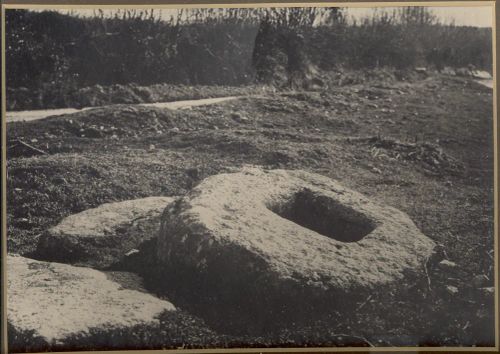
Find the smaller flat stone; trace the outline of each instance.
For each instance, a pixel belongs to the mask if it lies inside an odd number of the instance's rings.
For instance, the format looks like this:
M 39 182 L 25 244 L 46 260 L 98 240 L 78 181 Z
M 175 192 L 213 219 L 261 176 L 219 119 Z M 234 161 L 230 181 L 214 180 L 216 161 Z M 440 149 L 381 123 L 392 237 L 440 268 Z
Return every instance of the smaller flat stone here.
M 105 331 L 127 329 L 137 325 L 146 327 L 159 325 L 158 316 L 163 313 L 177 310 L 175 306 L 169 302 L 140 291 L 127 289 L 109 278 L 105 273 L 93 269 L 57 263 L 42 262 L 19 256 L 8 255 L 7 260 L 8 282 L 7 317 L 12 337 L 23 338 L 28 332 L 34 338 L 53 344 L 73 343 L 76 337 L 83 341 L 92 331 L 101 330 Z
M 157 235 L 160 224 L 160 216 L 166 206 L 175 199 L 171 197 L 150 197 L 140 199 L 109 203 L 66 217 L 57 225 L 51 228 L 41 236 L 36 251 L 35 258 L 43 260 L 89 266 L 99 268 L 105 268 L 122 260 L 132 251 L 138 249 L 141 244 Z

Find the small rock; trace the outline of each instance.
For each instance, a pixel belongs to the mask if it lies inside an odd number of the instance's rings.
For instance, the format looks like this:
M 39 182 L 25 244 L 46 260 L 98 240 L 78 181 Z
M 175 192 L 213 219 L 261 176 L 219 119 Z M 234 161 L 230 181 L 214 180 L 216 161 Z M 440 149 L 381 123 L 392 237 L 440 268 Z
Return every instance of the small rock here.
M 495 288 L 493 287 L 483 287 L 477 289 L 480 294 L 486 298 L 491 298 L 495 293 Z
M 472 76 L 477 79 L 481 79 L 485 80 L 486 79 L 490 80 L 493 78 L 491 74 L 489 72 L 485 71 L 474 70 L 476 71 L 472 71 Z
M 155 145 L 154 144 L 150 144 L 149 146 L 149 150 L 155 150 Z
M 131 250 L 126 253 L 125 252 L 125 256 L 127 256 L 127 257 L 140 252 L 139 251 L 138 249 L 133 249 Z
M 180 132 L 180 129 L 177 127 L 172 128 L 170 131 L 173 132 L 176 132 L 174 133 Z
M 447 285 L 445 289 L 446 289 L 446 290 L 450 295 L 454 295 L 458 294 L 459 291 L 457 287 L 449 285 Z
M 438 263 L 439 268 L 443 270 L 448 271 L 454 270 L 457 268 L 457 264 L 451 261 L 445 259 Z
M 32 142 L 30 143 L 34 143 L 38 142 L 38 139 L 35 138 L 30 140 Z
M 234 120 L 239 121 L 247 121 L 248 119 L 248 118 L 237 112 L 235 112 L 231 114 L 231 118 Z

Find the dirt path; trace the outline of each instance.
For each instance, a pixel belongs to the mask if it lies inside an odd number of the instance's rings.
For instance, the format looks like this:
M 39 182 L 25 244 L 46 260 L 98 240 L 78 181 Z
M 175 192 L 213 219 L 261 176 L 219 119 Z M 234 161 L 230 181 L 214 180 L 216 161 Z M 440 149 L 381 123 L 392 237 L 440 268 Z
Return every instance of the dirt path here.
M 485 80 L 474 80 L 479 83 L 480 83 L 480 84 L 493 89 L 494 82 L 491 78 L 491 80 L 487 79 Z
M 58 109 L 38 110 L 22 111 L 6 112 L 6 121 L 9 122 L 30 121 L 42 119 L 47 117 L 73 113 L 99 107 L 86 107 L 81 109 L 67 108 Z M 187 100 L 168 102 L 164 102 L 141 104 L 138 105 L 153 107 L 174 109 L 172 110 L 180 109 L 184 109 L 197 106 L 209 105 L 218 103 L 243 97 L 244 96 L 230 96 L 226 97 L 212 98 L 192 100 Z

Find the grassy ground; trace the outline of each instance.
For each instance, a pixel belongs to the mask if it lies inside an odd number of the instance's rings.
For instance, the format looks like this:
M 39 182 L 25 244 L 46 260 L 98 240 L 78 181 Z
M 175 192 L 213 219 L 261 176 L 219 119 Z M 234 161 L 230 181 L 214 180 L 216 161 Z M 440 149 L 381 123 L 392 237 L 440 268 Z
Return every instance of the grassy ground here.
M 107 202 L 155 195 L 180 196 L 205 177 L 223 171 L 231 171 L 245 164 L 261 165 L 271 168 L 301 169 L 326 175 L 380 202 L 396 207 L 408 213 L 420 229 L 439 244 L 438 259 L 430 261 L 422 271 L 423 277 L 367 294 L 354 310 L 310 323 L 281 328 L 267 335 L 234 336 L 220 331 L 197 342 L 199 346 L 237 346 L 372 345 L 492 345 L 494 336 L 493 296 L 484 294 L 479 288 L 493 286 L 493 180 L 492 91 L 470 80 L 452 77 L 434 76 L 412 82 L 381 81 L 363 85 L 349 85 L 322 91 L 274 93 L 190 110 L 174 111 L 124 105 L 98 109 L 41 121 L 9 124 L 7 135 L 13 148 L 8 149 L 8 252 L 28 254 L 34 247 L 39 234 L 65 216 Z M 442 258 L 455 262 L 458 266 L 452 270 L 443 271 L 435 264 Z M 13 143 L 17 138 L 47 153 L 42 155 Z M 161 343 L 158 347 L 179 344 L 173 340 Z

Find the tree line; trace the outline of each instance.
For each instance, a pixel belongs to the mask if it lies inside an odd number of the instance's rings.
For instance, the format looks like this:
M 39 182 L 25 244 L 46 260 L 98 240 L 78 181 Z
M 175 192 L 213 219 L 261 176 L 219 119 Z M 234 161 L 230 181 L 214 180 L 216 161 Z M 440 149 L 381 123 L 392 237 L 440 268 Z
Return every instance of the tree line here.
M 442 24 L 424 7 L 403 7 L 391 13 L 381 12 L 358 23 L 348 22 L 341 8 L 199 9 L 185 9 L 166 19 L 154 10 L 128 10 L 116 11 L 113 16 L 107 16 L 101 11 L 96 11 L 93 17 L 79 17 L 51 11 L 6 10 L 6 57 L 7 85 L 11 88 L 22 87 L 41 90 L 45 87 L 58 87 L 65 90 L 94 85 L 173 83 L 195 85 L 243 85 L 258 82 L 282 85 L 301 80 L 314 70 L 325 71 L 338 70 L 339 67 L 357 69 L 384 67 L 404 69 L 420 66 L 428 66 L 439 70 L 447 66 L 458 67 L 470 66 L 491 71 L 492 66 L 491 29 L 458 26 Z

